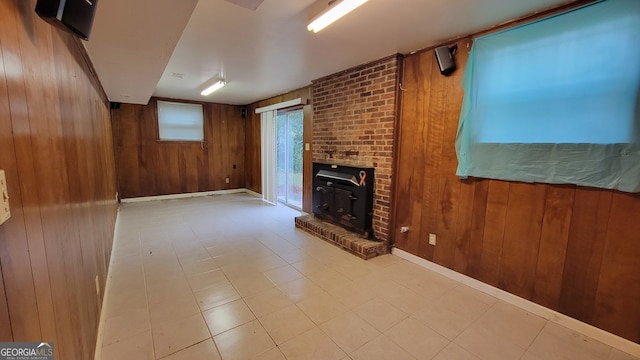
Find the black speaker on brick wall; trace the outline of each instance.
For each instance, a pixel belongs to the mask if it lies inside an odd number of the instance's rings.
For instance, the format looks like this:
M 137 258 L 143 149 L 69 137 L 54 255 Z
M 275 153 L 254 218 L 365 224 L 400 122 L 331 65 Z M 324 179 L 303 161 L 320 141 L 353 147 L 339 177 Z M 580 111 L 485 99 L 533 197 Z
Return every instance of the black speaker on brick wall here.
M 98 0 L 38 0 L 36 6 L 35 11 L 42 19 L 55 26 L 69 32 L 82 39 L 87 40 L 91 31 L 93 21 Z
M 241 114 L 242 118 L 246 118 L 247 116 L 247 107 L 241 107 Z

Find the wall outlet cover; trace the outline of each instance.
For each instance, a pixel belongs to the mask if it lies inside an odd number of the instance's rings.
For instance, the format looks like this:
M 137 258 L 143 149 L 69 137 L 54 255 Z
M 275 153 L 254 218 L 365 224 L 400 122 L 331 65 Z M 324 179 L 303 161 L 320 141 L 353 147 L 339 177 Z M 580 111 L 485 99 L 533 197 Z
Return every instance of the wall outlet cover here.
M 6 180 L 5 174 L 4 170 L 0 170 L 0 224 L 2 224 L 8 220 L 11 216 L 10 211 L 8 190 Z
M 436 243 L 436 234 L 430 233 L 429 236 L 429 240 L 428 240 L 430 245 L 434 245 L 435 247 Z

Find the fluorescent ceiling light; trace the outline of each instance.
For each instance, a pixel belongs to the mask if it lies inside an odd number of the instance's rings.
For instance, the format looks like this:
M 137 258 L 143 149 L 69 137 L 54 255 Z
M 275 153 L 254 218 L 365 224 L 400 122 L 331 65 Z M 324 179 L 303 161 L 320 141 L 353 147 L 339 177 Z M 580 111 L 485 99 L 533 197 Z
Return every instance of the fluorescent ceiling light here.
M 215 79 L 211 85 L 207 86 L 201 93 L 202 96 L 207 96 L 226 85 L 226 81 L 222 79 Z
M 368 0 L 335 0 L 331 1 L 323 0 L 319 0 L 320 3 L 327 3 L 327 6 L 318 14 L 312 18 L 307 28 L 310 31 L 316 33 L 361 5 Z

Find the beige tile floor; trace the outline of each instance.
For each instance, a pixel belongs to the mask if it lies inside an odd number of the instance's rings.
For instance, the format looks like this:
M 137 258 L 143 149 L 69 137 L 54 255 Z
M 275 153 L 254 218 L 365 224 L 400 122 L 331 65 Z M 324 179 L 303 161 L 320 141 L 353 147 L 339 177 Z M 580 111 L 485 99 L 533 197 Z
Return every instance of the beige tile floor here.
M 262 205 L 261 200 L 242 194 L 123 204 L 120 211 L 103 313 L 102 348 L 97 357 L 103 360 L 150 359 L 176 360 L 181 359 L 337 359 L 446 359 L 537 360 L 578 359 L 639 360 L 634 357 L 459 283 L 391 255 L 364 261 L 314 237 L 295 229 L 293 219 L 298 213 L 286 207 Z

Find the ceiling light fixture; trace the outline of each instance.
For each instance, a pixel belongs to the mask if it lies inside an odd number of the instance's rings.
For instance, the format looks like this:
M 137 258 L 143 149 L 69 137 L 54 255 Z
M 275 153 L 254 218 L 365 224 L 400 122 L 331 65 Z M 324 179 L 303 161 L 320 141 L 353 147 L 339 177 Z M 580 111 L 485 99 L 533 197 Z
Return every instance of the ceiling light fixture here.
M 367 0 L 320 0 L 313 4 L 312 10 L 320 8 L 321 10 L 312 13 L 318 14 L 311 18 L 307 29 L 316 33 L 323 29 L 335 21 L 347 14 L 367 1 Z
M 201 95 L 203 96 L 207 96 L 214 92 L 214 91 L 218 90 L 226 85 L 226 81 L 225 80 L 220 78 L 216 78 L 210 82 L 206 86 L 204 90 L 202 90 Z

